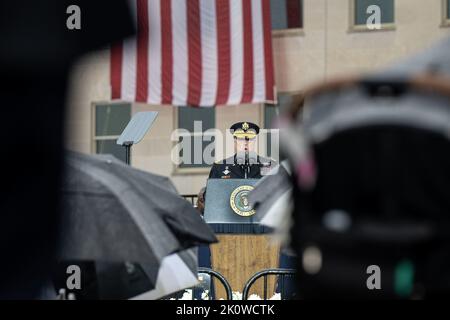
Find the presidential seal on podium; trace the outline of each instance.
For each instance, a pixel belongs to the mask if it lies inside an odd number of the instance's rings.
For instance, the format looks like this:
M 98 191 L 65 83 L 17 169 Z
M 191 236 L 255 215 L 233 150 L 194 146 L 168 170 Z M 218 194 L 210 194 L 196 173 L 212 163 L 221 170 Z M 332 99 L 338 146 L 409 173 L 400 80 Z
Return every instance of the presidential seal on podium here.
M 255 210 L 250 206 L 248 199 L 248 193 L 255 188 L 250 185 L 242 185 L 233 190 L 230 196 L 230 205 L 233 211 L 240 216 L 247 217 L 251 216 L 255 214 Z

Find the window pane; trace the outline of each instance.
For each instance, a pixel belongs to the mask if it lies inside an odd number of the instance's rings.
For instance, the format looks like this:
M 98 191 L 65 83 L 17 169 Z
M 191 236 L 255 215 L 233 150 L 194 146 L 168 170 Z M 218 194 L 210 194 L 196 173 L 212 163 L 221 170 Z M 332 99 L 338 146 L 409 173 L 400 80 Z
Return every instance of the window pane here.
M 125 147 L 116 144 L 116 140 L 115 139 L 113 140 L 97 140 L 96 143 L 96 153 L 99 154 L 111 154 L 115 156 L 117 158 L 125 162 L 126 160 Z
M 210 166 L 212 164 L 209 164 L 205 163 L 203 156 L 203 152 L 208 145 L 212 143 L 214 143 L 215 138 L 213 137 L 210 141 L 209 138 L 204 138 L 200 136 L 198 137 L 191 137 L 191 142 L 190 163 L 182 163 L 178 166 L 181 168 L 197 168 Z M 194 142 L 195 143 L 197 143 L 200 147 L 201 145 L 201 150 L 202 151 L 198 152 L 200 150 L 195 150 Z M 215 156 L 215 152 L 213 150 L 212 155 L 213 160 Z M 180 155 L 183 159 L 183 150 L 180 153 Z M 197 159 L 195 156 L 197 153 Z M 197 162 L 201 161 L 201 163 Z M 180 140 L 181 142 L 181 137 Z
M 178 107 L 178 128 L 182 128 L 187 130 L 190 132 L 194 132 L 194 121 L 201 121 L 201 127 L 195 128 L 203 132 L 209 129 L 215 128 L 215 108 L 204 108 L 182 107 Z M 191 164 L 183 163 L 178 166 L 182 168 L 205 167 L 210 166 L 210 164 L 205 163 L 203 157 L 203 150 L 211 143 L 215 140 L 213 138 L 210 142 L 209 137 L 204 138 L 201 136 L 197 137 L 191 137 Z M 194 139 L 201 146 L 201 150 L 194 150 Z M 179 155 L 183 157 L 183 152 Z
M 95 109 L 95 136 L 115 136 L 120 135 L 128 123 L 130 119 L 131 115 L 131 104 L 111 104 L 107 105 L 97 105 Z
M 178 127 L 186 129 L 191 132 L 195 131 L 194 130 L 194 121 L 202 121 L 202 131 L 215 127 L 215 108 L 205 108 L 183 107 L 178 107 Z
M 288 94 L 278 94 L 277 98 L 278 100 L 278 104 L 276 105 L 265 105 L 264 112 L 264 124 L 265 128 L 269 129 L 270 128 L 275 128 L 274 123 L 274 121 L 281 110 L 282 111 L 286 109 L 284 108 L 288 108 L 291 103 L 292 99 L 292 95 Z
M 447 0 L 447 19 L 450 19 L 450 0 Z
M 292 95 L 288 94 L 278 94 L 278 104 L 274 106 L 275 105 L 265 105 L 264 112 L 264 127 L 267 129 L 276 129 L 277 127 L 275 121 L 280 112 L 282 112 L 289 107 L 292 101 Z M 279 149 L 279 145 L 272 146 L 272 135 L 280 133 L 268 133 L 267 137 L 266 156 L 273 158 L 277 158 L 271 153 L 272 147 Z M 277 139 L 273 140 L 277 142 Z M 274 159 L 277 160 L 279 159 Z
M 273 105 L 266 105 L 264 109 L 264 125 L 266 129 L 270 129 L 273 128 L 275 119 L 278 114 L 278 107 Z
M 303 10 L 303 0 L 270 0 L 271 8 L 271 22 L 273 30 L 285 29 L 298 28 L 302 28 L 303 26 L 302 16 Z
M 279 113 L 279 106 L 277 105 L 265 105 L 264 112 L 264 127 L 267 129 L 272 129 L 276 128 L 275 121 Z M 273 133 L 271 132 L 272 133 L 267 133 L 267 139 L 266 152 L 265 156 L 272 158 L 273 158 L 272 151 L 271 153 L 272 147 L 276 148 L 279 146 L 272 146 L 272 137 Z M 280 94 L 278 97 L 279 103 L 281 99 L 281 98 Z
M 368 17 L 372 15 L 372 13 L 366 13 L 368 7 L 372 5 L 376 5 L 380 7 L 381 11 L 381 23 L 394 23 L 394 0 L 355 0 L 355 25 L 366 25 Z

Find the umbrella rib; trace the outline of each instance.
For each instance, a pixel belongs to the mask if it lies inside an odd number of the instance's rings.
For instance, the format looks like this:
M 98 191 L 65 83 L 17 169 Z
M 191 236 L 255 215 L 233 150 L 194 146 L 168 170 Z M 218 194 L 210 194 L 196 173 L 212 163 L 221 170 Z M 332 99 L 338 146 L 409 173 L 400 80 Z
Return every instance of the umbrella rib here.
M 62 189 L 63 193 L 71 195 L 77 194 L 75 195 L 81 195 L 89 197 L 112 198 L 115 198 L 109 194 L 105 193 L 96 192 L 88 191 L 81 191 Z
M 86 174 L 98 181 L 113 194 L 115 195 L 117 200 L 121 203 L 123 207 L 127 209 L 136 226 L 142 233 L 153 250 L 154 254 L 160 259 L 177 250 L 176 246 L 169 246 L 169 243 L 179 243 L 171 233 L 168 227 L 163 226 L 167 228 L 165 236 L 172 237 L 172 241 L 166 241 L 160 242 L 161 246 L 155 246 L 148 236 L 148 232 L 144 228 L 144 224 L 156 234 L 162 234 L 162 230 L 156 228 L 150 223 L 146 221 L 135 212 L 135 205 L 139 199 L 135 194 L 130 186 L 125 184 L 124 182 L 116 177 L 105 169 L 92 166 L 88 170 L 81 160 L 78 169 L 83 171 Z M 124 201 L 124 196 L 133 196 L 137 201 Z M 117 186 L 123 186 L 121 190 L 117 190 Z

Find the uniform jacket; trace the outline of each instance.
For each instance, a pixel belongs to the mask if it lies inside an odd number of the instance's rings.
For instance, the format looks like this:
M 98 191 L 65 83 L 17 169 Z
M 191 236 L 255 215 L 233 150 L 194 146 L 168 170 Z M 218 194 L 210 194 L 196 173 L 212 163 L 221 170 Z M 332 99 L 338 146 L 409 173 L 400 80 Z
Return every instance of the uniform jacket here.
M 211 179 L 245 179 L 245 166 L 236 163 L 236 155 L 218 162 L 213 165 L 210 172 L 209 177 Z M 258 156 L 256 164 L 250 165 L 248 170 L 247 177 L 249 179 L 258 179 L 267 174 L 277 164 L 275 160 L 259 156 Z

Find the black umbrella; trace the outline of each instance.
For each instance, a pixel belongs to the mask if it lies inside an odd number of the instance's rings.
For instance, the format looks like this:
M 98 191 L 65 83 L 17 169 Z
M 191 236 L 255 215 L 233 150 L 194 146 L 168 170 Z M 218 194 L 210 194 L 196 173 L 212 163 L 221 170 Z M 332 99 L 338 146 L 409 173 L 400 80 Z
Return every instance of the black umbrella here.
M 198 266 L 196 250 L 192 249 L 188 249 L 177 253 L 172 254 L 163 258 L 159 268 L 156 283 L 151 283 L 145 271 L 139 263 L 123 262 L 85 261 L 63 261 L 59 263 L 57 268 L 53 271 L 53 282 L 55 288 L 66 288 L 68 275 L 66 271 L 69 266 L 74 265 L 80 267 L 82 277 L 80 280 L 80 290 L 63 289 L 67 297 L 67 292 L 74 293 L 73 298 L 80 300 L 107 300 L 128 299 L 151 300 L 164 297 L 187 288 L 193 287 L 198 284 L 197 273 Z M 50 297 L 54 296 L 55 292 L 47 295 Z
M 199 283 L 197 272 L 198 268 L 197 255 L 197 250 L 186 250 L 175 254 L 169 255 L 163 259 L 155 286 L 149 290 L 141 291 L 140 295 L 129 296 L 134 299 L 141 300 L 152 300 L 168 296 L 173 293 L 180 294 L 182 289 L 190 288 L 195 286 Z
M 63 186 L 63 213 L 61 218 L 59 259 L 66 261 L 126 262 L 139 264 L 148 277 L 151 286 L 154 287 L 161 262 L 166 256 L 202 244 L 207 244 L 217 241 L 214 235 L 191 204 L 178 195 L 175 188 L 167 178 L 141 171 L 128 166 L 111 156 L 93 156 L 69 152 L 66 157 L 66 168 Z

